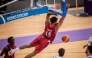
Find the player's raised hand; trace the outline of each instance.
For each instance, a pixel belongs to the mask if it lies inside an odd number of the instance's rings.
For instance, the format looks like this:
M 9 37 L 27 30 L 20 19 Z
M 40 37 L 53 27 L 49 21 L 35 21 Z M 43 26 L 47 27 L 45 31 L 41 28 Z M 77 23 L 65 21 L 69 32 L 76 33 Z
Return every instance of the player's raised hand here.
M 67 4 L 66 7 L 69 8 L 70 6 L 70 4 Z

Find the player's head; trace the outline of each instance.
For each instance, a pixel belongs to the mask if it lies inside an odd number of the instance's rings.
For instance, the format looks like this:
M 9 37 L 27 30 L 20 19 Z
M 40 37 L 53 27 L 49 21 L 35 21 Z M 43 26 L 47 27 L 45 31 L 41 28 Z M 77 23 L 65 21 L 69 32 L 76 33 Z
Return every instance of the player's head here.
M 14 45 L 15 42 L 13 37 L 11 37 L 13 36 L 9 37 L 7 41 L 8 41 L 9 44 Z
M 64 48 L 60 48 L 58 51 L 59 56 L 63 57 L 65 52 L 65 49 Z
M 89 53 L 92 55 L 92 46 L 88 46 Z
M 54 16 L 50 18 L 50 21 L 52 24 L 57 22 L 58 18 Z

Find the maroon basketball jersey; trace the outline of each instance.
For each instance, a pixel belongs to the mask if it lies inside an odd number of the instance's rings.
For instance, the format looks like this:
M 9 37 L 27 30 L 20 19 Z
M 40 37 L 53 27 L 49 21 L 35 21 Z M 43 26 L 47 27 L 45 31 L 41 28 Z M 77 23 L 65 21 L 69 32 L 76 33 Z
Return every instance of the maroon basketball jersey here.
M 14 54 L 11 56 L 8 55 L 8 53 L 11 49 L 15 49 L 16 47 L 17 46 L 13 45 L 8 44 L 7 46 L 9 49 L 9 51 L 6 51 L 5 54 L 4 58 L 14 58 Z
M 56 25 L 54 25 L 51 27 L 50 28 L 50 23 L 48 23 L 45 27 L 45 29 L 43 33 L 43 36 L 49 40 L 50 40 L 50 43 L 52 43 L 56 35 L 55 31 L 56 29 Z

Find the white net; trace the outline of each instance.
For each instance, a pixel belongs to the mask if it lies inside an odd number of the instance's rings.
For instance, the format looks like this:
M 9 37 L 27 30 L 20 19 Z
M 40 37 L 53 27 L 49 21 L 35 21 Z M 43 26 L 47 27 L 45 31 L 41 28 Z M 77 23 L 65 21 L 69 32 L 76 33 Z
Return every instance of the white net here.
M 50 4 L 50 0 L 46 0 L 42 1 L 43 0 L 38 0 L 37 6 L 38 4 L 40 7 L 43 6 L 48 6 L 48 8 L 53 10 L 61 12 L 61 4 L 59 0 L 59 2 L 55 2 L 58 0 L 52 0 Z

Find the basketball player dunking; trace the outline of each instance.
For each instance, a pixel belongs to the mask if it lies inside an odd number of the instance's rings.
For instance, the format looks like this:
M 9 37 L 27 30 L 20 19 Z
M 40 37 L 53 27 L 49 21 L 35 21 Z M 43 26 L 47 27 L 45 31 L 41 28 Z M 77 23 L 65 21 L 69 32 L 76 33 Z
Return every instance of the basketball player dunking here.
M 48 13 L 46 17 L 45 25 L 45 29 L 43 33 L 34 40 L 28 45 L 24 45 L 15 49 L 12 50 L 7 53 L 10 55 L 12 55 L 15 51 L 20 50 L 27 48 L 35 47 L 35 49 L 32 53 L 28 54 L 25 58 L 30 58 L 34 56 L 40 52 L 45 48 L 49 45 L 48 44 L 52 43 L 55 37 L 58 30 L 62 24 L 65 18 L 65 17 L 62 16 L 62 17 L 57 24 L 58 17 L 57 19 L 56 17 L 56 14 Z M 70 6 L 68 3 L 66 6 L 67 12 L 68 10 L 68 9 Z M 55 15 L 55 16 L 54 16 L 50 18 L 50 15 Z

